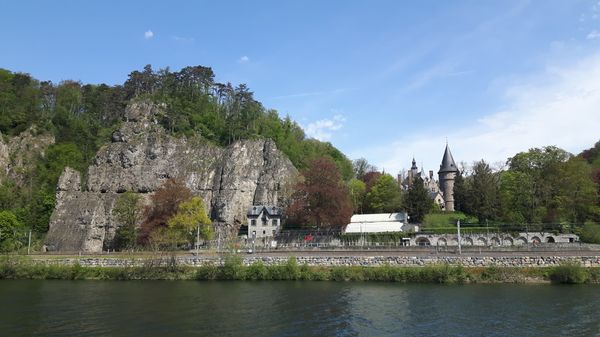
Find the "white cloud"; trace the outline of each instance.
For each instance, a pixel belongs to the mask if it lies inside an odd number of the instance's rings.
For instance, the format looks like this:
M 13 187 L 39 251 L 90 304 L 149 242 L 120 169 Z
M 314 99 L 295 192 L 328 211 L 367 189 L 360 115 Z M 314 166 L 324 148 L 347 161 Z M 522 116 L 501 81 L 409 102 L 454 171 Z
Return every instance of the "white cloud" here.
M 304 128 L 306 133 L 308 136 L 322 141 L 326 141 L 330 140 L 334 132 L 340 130 L 346 120 L 343 116 L 339 114 L 330 119 L 323 119 L 310 123 Z
M 239 58 L 241 59 L 238 59 L 238 63 L 242 64 L 247 63 L 250 61 L 249 57 L 245 55 Z
M 586 37 L 586 39 L 590 40 L 600 38 L 600 32 L 596 31 L 598 30 L 592 30 Z
M 149 30 L 144 33 L 144 38 L 146 39 L 150 39 L 154 37 L 154 33 L 150 30 Z
M 377 166 L 398 171 L 409 166 L 413 153 L 419 162 L 423 161 L 426 170 L 433 169 L 437 172 L 447 136 L 456 161 L 469 163 L 482 158 L 491 163 L 501 162 L 517 153 L 535 147 L 554 145 L 575 153 L 593 145 L 600 137 L 600 57 L 600 52 L 590 57 L 567 67 L 547 67 L 546 71 L 539 76 L 522 79 L 519 85 L 511 85 L 505 89 L 504 109 L 490 113 L 479 119 L 455 129 L 429 129 L 406 135 L 390 144 L 374 148 L 364 149 L 352 153 L 353 157 L 366 157 Z M 452 113 L 448 113 L 448 118 L 452 119 Z

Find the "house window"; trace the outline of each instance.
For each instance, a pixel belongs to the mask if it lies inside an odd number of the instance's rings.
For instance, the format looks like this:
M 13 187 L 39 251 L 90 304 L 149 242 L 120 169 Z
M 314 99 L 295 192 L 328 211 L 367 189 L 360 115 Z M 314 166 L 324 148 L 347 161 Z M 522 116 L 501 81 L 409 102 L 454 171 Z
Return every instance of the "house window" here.
M 262 221 L 262 225 L 265 226 L 267 225 L 267 219 L 263 218 Z
M 272 225 L 275 226 L 279 225 L 278 224 L 277 219 L 273 219 L 272 221 Z
M 266 235 L 266 231 L 264 229 L 263 231 L 263 235 Z
M 256 226 L 256 221 L 257 220 L 253 219 L 251 221 L 251 226 Z

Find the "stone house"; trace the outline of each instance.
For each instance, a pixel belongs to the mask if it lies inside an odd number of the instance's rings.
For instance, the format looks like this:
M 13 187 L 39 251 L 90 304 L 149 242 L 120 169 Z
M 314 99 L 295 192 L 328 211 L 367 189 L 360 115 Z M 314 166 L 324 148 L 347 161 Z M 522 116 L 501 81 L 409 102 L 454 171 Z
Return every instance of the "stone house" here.
M 280 231 L 281 227 L 282 209 L 276 206 L 252 205 L 254 206 L 249 207 L 247 212 L 248 230 L 248 239 L 251 240 L 256 239 L 264 241 L 267 238 L 272 238 Z

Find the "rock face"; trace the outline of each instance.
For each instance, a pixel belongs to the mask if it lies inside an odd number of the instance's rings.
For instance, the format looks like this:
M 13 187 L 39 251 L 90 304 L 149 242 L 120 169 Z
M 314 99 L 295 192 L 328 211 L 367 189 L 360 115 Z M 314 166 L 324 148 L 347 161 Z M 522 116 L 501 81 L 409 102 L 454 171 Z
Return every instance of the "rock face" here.
M 240 224 L 245 223 L 247 207 L 254 204 L 281 204 L 286 199 L 286 186 L 297 176 L 297 171 L 287 157 L 280 152 L 271 140 L 246 140 L 236 142 L 225 148 L 218 147 L 200 137 L 178 138 L 169 135 L 155 122 L 161 107 L 142 102 L 133 104 L 126 111 L 127 121 L 112 136 L 112 142 L 99 150 L 93 164 L 89 167 L 86 185 L 82 187 L 79 173 L 71 169 L 65 169 L 58 184 L 56 206 L 50 221 L 47 243 L 50 250 L 97 252 L 110 245 L 118 225 L 112 215 L 112 209 L 119 194 L 128 191 L 143 194 L 145 200 L 169 178 L 182 179 L 194 195 L 202 197 L 217 230 L 223 235 L 230 236 L 237 232 Z
M 2 168 L 0 174 L 0 184 L 5 176 L 13 180 L 18 184 L 23 184 L 23 173 L 30 171 L 35 165 L 37 157 L 44 157 L 48 146 L 52 145 L 56 142 L 54 136 L 48 133 L 38 133 L 36 126 L 31 127 L 5 142 L 1 133 L 0 136 L 0 168 Z

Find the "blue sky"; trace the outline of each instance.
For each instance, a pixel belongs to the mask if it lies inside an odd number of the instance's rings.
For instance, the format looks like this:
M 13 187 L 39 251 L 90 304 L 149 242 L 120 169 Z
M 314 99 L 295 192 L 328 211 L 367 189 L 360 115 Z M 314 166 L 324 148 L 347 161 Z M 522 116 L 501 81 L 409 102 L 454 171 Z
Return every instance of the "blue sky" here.
M 169 67 L 176 70 L 188 65 L 212 66 L 219 81 L 248 84 L 258 100 L 299 122 L 311 136 L 332 142 L 352 159 L 364 157 L 387 172 L 395 173 L 409 166 L 413 155 L 426 170 L 438 168 L 447 138 L 456 160 L 468 163 L 483 158 L 497 166 L 515 153 L 536 146 L 555 145 L 577 153 L 600 139 L 600 3 L 593 1 L 334 1 L 143 1 L 0 1 L 0 42 L 0 67 L 29 73 L 37 78 L 57 82 L 63 79 L 73 79 L 88 83 L 122 83 L 130 71 L 151 63 L 155 68 Z

